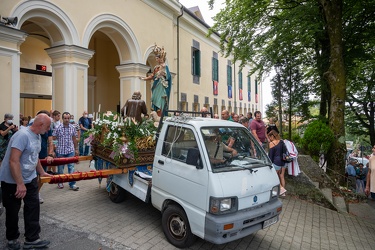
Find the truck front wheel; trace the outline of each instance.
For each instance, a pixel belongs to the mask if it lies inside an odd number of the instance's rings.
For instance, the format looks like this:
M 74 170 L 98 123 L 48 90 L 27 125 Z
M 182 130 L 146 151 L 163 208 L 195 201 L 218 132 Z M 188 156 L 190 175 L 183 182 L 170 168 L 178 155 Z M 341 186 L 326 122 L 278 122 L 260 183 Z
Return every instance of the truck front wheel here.
M 109 193 L 109 196 L 112 202 L 117 203 L 123 202 L 125 200 L 126 192 L 123 188 L 113 182 L 112 181 Z
M 191 231 L 188 219 L 183 209 L 175 205 L 171 205 L 166 208 L 162 215 L 162 225 L 163 231 L 168 241 L 175 246 L 179 248 L 185 248 L 190 246 L 196 241 L 196 237 Z

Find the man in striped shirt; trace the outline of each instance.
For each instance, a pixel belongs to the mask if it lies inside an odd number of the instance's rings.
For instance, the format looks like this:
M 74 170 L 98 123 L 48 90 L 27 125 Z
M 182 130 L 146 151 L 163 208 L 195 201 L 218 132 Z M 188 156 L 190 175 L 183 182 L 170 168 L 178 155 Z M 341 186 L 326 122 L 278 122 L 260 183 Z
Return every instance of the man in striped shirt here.
M 76 129 L 70 122 L 70 113 L 64 112 L 62 115 L 63 123 L 59 126 L 53 131 L 53 136 L 54 140 L 57 140 L 57 144 L 56 153 L 57 158 L 64 158 L 69 157 L 78 156 L 79 154 L 77 139 L 77 134 Z M 70 190 L 78 191 L 79 187 L 75 185 L 76 181 L 69 182 Z M 74 172 L 74 163 L 69 163 L 71 164 L 67 164 L 68 168 L 68 173 L 70 174 Z M 58 174 L 64 174 L 64 165 L 60 165 L 58 168 Z M 58 188 L 61 189 L 64 187 L 62 183 L 58 183 Z

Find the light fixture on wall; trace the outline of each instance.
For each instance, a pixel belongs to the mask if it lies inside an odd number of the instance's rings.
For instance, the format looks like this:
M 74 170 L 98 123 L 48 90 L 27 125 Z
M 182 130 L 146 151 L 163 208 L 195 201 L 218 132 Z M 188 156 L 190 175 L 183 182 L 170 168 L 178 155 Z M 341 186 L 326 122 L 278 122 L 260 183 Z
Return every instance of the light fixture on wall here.
M 10 25 L 15 26 L 18 22 L 18 18 L 16 17 L 1 17 L 0 15 L 0 24 L 6 25 Z

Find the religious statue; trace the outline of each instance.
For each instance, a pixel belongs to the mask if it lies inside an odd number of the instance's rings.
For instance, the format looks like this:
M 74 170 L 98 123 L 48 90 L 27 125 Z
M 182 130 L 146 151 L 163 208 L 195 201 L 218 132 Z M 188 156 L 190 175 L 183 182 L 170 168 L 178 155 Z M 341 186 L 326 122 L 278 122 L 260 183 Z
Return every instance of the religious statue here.
M 167 114 L 165 108 L 168 109 L 169 102 L 170 92 L 172 81 L 170 72 L 168 66 L 165 62 L 166 57 L 166 53 L 164 49 L 156 45 L 154 46 L 153 52 L 155 56 L 157 64 L 154 68 L 152 74 L 147 77 L 141 77 L 140 80 L 149 80 L 153 79 L 152 88 L 151 86 L 152 95 L 151 100 L 152 106 L 152 110 L 153 110 L 161 114 L 162 111 L 166 116 Z
M 142 121 L 142 116 L 140 115 L 145 114 L 143 115 L 147 116 L 147 109 L 146 104 L 144 100 L 141 100 L 141 95 L 140 91 L 135 91 L 133 94 L 131 99 L 127 100 L 125 104 L 121 110 L 121 115 L 127 117 L 133 118 L 139 123 L 143 122 Z

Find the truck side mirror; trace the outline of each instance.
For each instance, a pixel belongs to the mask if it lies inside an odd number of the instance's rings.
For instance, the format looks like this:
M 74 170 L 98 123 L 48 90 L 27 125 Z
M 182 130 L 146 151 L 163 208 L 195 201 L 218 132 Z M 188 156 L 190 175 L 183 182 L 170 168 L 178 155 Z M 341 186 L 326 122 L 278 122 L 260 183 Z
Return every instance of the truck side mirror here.
M 189 148 L 188 151 L 186 161 L 187 164 L 196 166 L 198 170 L 203 168 L 201 162 L 200 157 L 200 153 L 198 148 Z

